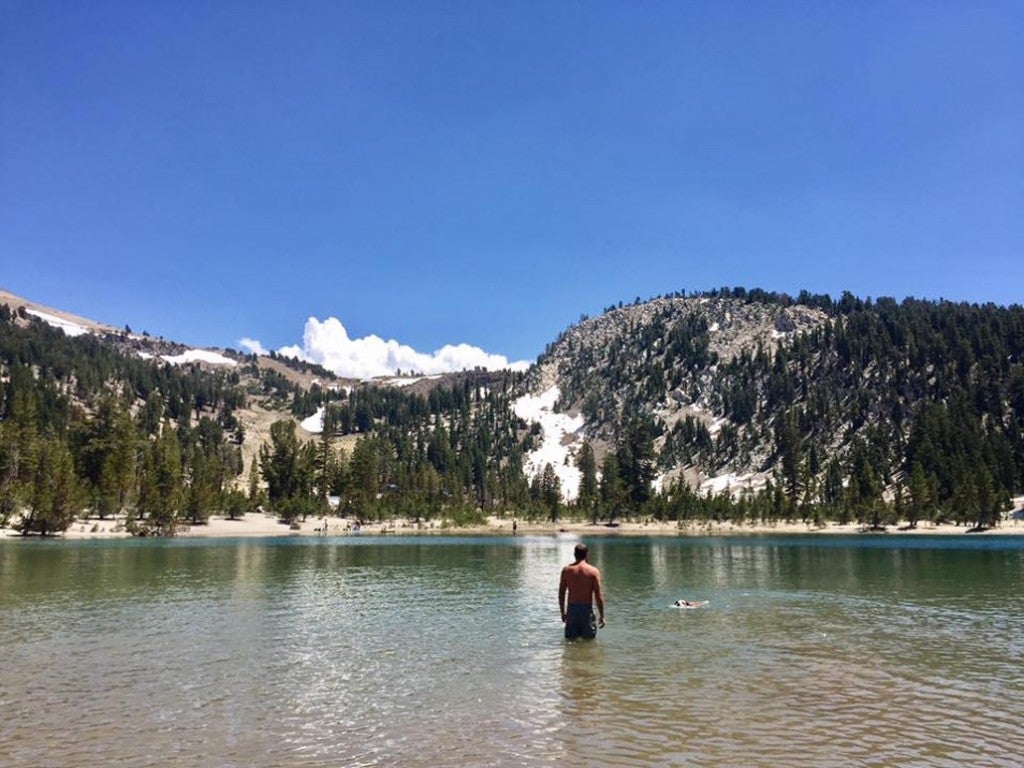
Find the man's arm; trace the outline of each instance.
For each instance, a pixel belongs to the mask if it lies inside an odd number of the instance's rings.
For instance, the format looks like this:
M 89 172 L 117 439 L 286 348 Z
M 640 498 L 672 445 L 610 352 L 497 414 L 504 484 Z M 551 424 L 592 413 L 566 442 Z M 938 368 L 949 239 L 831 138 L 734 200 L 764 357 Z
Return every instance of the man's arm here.
M 598 609 L 599 617 L 599 627 L 605 627 L 605 606 L 600 572 L 598 571 L 595 576 L 593 589 L 594 599 Z
M 561 618 L 563 624 L 567 619 L 565 597 L 567 590 L 566 574 L 563 568 L 560 578 L 558 593 L 558 599 Z

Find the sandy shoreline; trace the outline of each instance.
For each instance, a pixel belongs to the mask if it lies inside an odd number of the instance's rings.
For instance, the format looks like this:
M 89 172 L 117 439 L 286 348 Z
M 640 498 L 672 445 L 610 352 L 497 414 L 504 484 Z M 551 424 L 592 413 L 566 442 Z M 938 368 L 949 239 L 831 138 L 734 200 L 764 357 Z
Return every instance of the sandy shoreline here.
M 641 522 L 622 522 L 612 526 L 573 521 L 537 522 L 516 520 L 518 535 L 553 535 L 567 533 L 579 535 L 694 536 L 793 534 L 829 535 L 834 534 L 884 535 L 889 534 L 934 535 L 965 535 L 969 529 L 964 526 L 924 523 L 909 531 L 902 526 L 888 526 L 884 532 L 867 532 L 860 525 L 831 523 L 822 528 L 802 523 L 750 524 L 738 525 L 730 522 L 684 523 L 651 521 Z M 187 526 L 176 535 L 183 537 L 194 537 L 352 535 L 436 535 L 441 534 L 512 535 L 512 519 L 491 517 L 486 525 L 461 527 L 447 526 L 435 521 L 417 524 L 407 520 L 397 520 L 380 523 L 365 523 L 356 530 L 353 520 L 340 517 L 310 518 L 293 529 L 271 516 L 255 513 L 248 513 L 236 520 L 213 516 L 205 525 Z M 130 538 L 118 519 L 76 521 L 61 537 L 67 539 Z M 1018 511 L 995 528 L 968 535 L 1024 535 L 1024 521 Z M 0 528 L 0 539 L 23 538 L 16 530 Z

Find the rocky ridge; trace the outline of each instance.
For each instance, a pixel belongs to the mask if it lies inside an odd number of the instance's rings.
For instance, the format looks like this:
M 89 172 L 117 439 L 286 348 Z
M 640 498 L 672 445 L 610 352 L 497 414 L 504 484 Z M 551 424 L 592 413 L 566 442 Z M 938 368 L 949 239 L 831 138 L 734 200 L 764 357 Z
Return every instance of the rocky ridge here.
M 599 458 L 612 449 L 624 425 L 632 419 L 649 419 L 655 425 L 655 449 L 659 458 L 659 488 L 679 477 L 708 489 L 757 487 L 770 475 L 771 441 L 760 425 L 736 426 L 723 413 L 719 367 L 743 355 L 772 354 L 799 334 L 818 328 L 829 319 L 825 311 L 802 305 L 784 305 L 705 296 L 661 298 L 613 309 L 597 317 L 584 319 L 561 334 L 527 376 L 526 388 L 534 396 L 558 387 L 560 397 L 553 410 L 583 417 L 583 427 L 575 434 L 562 438 L 565 464 L 572 465 L 584 440 L 590 440 Z M 728 428 L 746 432 L 750 448 L 744 456 L 722 461 L 678 461 L 664 452 L 673 429 L 687 418 L 702 426 L 712 438 Z

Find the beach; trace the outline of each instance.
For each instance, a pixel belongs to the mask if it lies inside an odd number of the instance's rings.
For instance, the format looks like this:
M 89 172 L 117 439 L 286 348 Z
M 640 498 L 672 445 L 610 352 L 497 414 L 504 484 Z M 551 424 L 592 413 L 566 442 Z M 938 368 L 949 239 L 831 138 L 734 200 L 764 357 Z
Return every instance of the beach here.
M 923 535 L 962 535 L 968 533 L 970 526 L 922 522 L 912 529 L 906 524 L 885 526 L 884 531 L 872 531 L 857 523 L 828 523 L 822 527 L 802 522 L 744 523 L 712 521 L 623 521 L 610 524 L 574 520 L 532 521 L 515 518 L 516 535 L 556 535 L 560 533 L 578 535 L 673 536 L 782 535 L 812 534 L 817 535 L 852 534 L 875 535 L 898 534 Z M 358 523 L 354 519 L 337 516 L 313 517 L 290 526 L 271 515 L 249 512 L 234 520 L 212 515 L 207 522 L 197 525 L 181 523 L 176 535 L 183 537 L 389 535 L 512 535 L 514 518 L 491 516 L 484 525 L 456 526 L 436 520 L 418 522 L 405 519 Z M 59 538 L 84 539 L 130 538 L 121 518 L 90 518 L 74 522 Z M 1000 525 L 983 531 L 971 531 L 969 535 L 1024 535 L 1024 516 L 1017 502 L 1014 509 L 1005 515 Z M 14 528 L 2 528 L 0 533 L 1 538 L 22 537 Z

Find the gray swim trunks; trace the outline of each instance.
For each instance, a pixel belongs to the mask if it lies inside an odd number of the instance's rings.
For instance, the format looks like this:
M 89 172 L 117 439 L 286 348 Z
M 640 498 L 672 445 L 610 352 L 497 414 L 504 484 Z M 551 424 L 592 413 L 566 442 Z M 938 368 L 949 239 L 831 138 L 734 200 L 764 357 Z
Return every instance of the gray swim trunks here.
M 588 604 L 569 604 L 565 626 L 565 639 L 581 638 L 590 639 L 596 638 L 597 625 L 592 606 Z

